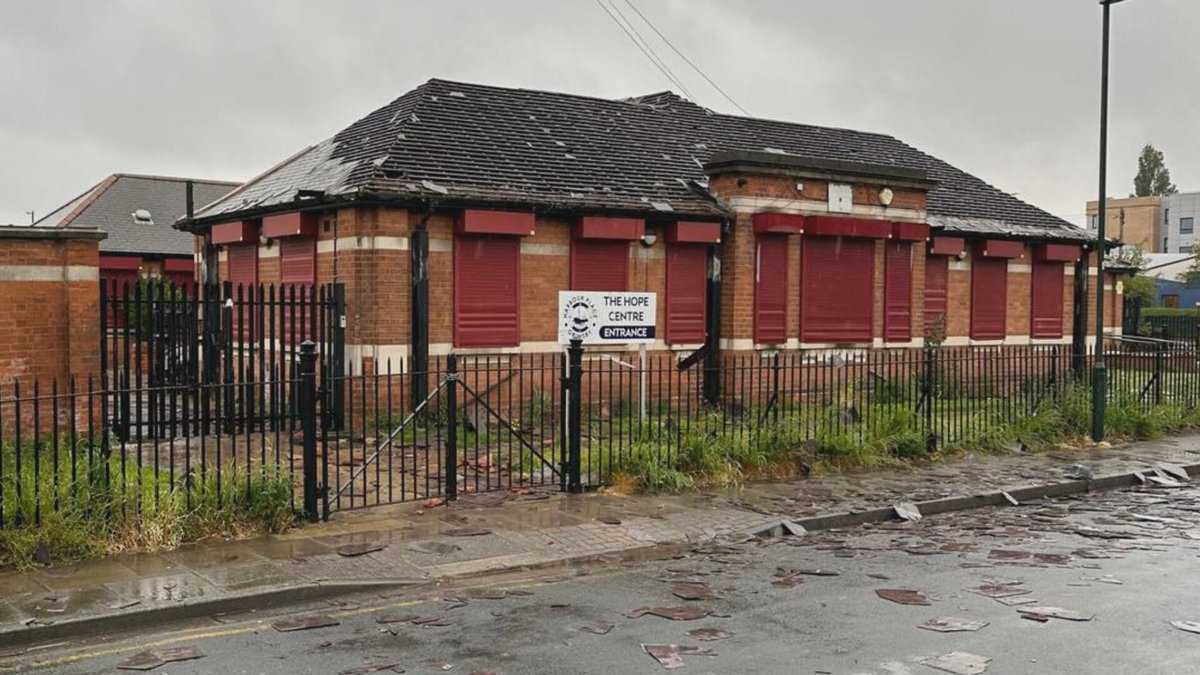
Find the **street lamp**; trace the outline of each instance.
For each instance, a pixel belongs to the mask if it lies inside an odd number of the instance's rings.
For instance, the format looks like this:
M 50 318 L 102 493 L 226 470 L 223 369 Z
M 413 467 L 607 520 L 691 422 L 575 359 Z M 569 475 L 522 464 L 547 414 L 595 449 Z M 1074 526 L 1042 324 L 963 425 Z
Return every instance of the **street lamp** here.
M 1092 380 L 1093 388 L 1092 439 L 1098 443 L 1104 439 L 1104 428 L 1107 387 L 1107 376 L 1104 358 L 1104 297 L 1105 289 L 1104 270 L 1106 214 L 1106 171 L 1107 149 L 1108 95 L 1110 15 L 1110 6 L 1123 0 L 1100 0 L 1103 10 L 1101 90 L 1100 115 L 1099 188 L 1097 234 L 1096 317 L 1095 349 Z

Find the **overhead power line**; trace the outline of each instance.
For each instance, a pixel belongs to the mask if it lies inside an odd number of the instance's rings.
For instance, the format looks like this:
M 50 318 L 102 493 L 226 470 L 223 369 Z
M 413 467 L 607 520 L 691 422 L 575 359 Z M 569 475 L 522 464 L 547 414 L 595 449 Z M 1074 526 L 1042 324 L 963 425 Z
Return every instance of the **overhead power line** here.
M 628 5 L 658 36 L 671 49 L 729 102 L 745 115 L 750 116 L 749 112 L 735 101 L 732 97 L 679 49 L 658 29 L 652 21 L 641 12 L 631 0 L 624 0 Z
M 693 98 L 689 91 L 673 73 L 665 62 L 661 60 L 632 24 L 628 21 L 615 5 L 607 5 L 601 0 L 593 0 L 621 29 L 646 57 L 672 84 L 680 89 L 689 99 Z

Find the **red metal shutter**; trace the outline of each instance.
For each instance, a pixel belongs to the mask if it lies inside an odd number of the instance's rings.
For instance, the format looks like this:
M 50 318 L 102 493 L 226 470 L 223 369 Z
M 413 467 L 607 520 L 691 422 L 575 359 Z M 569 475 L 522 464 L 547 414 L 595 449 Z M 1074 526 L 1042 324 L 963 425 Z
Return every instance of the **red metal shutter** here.
M 1063 334 L 1064 294 L 1064 267 L 1063 262 L 1033 262 L 1032 269 L 1031 332 L 1031 337 L 1046 339 L 1061 338 Z
M 296 236 L 279 238 L 280 273 L 280 282 L 284 284 L 295 284 L 310 285 L 315 283 L 316 271 L 316 240 L 310 237 Z
M 455 271 L 454 306 L 455 344 L 459 347 L 511 347 L 519 345 L 519 294 L 520 238 L 505 236 L 474 236 L 461 234 L 455 237 L 454 253 Z
M 256 243 L 246 243 L 242 244 L 231 244 L 227 246 L 228 279 L 234 286 L 243 285 L 254 286 L 257 282 L 258 248 Z
M 924 315 L 925 331 L 928 336 L 936 333 L 945 334 L 947 329 L 946 320 L 948 293 L 948 282 L 949 260 L 946 256 L 927 256 L 925 266 L 924 307 Z
M 898 242 L 888 241 L 885 245 L 885 302 L 884 325 L 885 339 L 889 341 L 908 341 L 912 339 L 912 291 L 913 245 L 908 242 Z
M 706 320 L 707 246 L 699 244 L 671 244 L 666 247 L 667 286 L 666 329 L 665 341 L 669 343 L 702 343 L 705 339 Z
M 277 314 L 267 313 L 268 320 L 273 319 L 280 322 L 277 334 L 288 344 L 297 344 L 306 339 L 318 339 L 311 324 L 312 306 L 316 299 L 314 286 L 316 278 L 316 239 L 305 236 L 288 236 L 279 239 L 280 274 L 280 294 L 278 301 L 281 305 Z
M 629 242 L 624 240 L 576 238 L 571 242 L 570 275 L 570 286 L 572 290 L 589 291 L 607 291 L 622 292 L 627 290 L 628 276 Z
M 787 237 L 783 235 L 759 235 L 756 241 L 754 336 L 755 342 L 761 344 L 781 344 L 786 342 L 787 288 Z
M 997 258 L 975 257 L 972 262 L 971 299 L 971 338 L 978 340 L 999 340 L 1004 338 L 1006 333 L 1007 288 L 1007 259 Z
M 232 313 L 234 334 L 239 335 L 242 340 L 254 340 L 253 331 L 254 321 L 253 315 L 254 305 L 252 301 L 256 292 L 258 265 L 258 243 L 228 244 L 227 251 L 228 279 L 233 286 L 232 297 L 236 303 L 241 298 L 241 306 L 234 306 Z
M 803 240 L 801 327 L 802 341 L 812 343 L 871 342 L 874 296 L 875 243 L 873 239 L 843 237 L 805 236 Z

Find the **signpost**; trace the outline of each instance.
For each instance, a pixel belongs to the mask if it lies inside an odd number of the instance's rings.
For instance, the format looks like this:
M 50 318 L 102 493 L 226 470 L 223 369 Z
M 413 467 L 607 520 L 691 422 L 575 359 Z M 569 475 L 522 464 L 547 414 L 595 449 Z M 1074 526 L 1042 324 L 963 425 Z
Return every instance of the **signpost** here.
M 559 320 L 558 337 L 560 344 L 568 346 L 569 376 L 568 385 L 570 396 L 567 413 L 569 490 L 578 492 L 579 468 L 579 413 L 582 352 L 584 345 L 622 345 L 637 344 L 639 348 L 639 404 L 641 419 L 645 419 L 645 346 L 655 341 L 657 308 L 655 293 L 608 292 L 600 291 L 560 291 L 558 312 Z

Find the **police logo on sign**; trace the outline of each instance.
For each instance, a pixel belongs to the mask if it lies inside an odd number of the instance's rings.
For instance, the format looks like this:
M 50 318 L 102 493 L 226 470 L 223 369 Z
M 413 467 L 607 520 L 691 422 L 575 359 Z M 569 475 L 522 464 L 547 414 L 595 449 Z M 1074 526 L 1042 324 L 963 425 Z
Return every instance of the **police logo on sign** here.
M 573 340 L 585 340 L 595 328 L 598 317 L 598 312 L 590 299 L 585 295 L 572 296 L 562 307 L 562 321 L 569 338 Z

